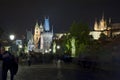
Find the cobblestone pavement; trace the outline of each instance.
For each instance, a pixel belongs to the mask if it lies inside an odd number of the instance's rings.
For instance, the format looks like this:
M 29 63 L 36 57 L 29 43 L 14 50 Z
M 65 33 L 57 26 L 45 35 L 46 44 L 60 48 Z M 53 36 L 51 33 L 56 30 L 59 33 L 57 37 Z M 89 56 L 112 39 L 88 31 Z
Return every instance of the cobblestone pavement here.
M 19 70 L 16 76 L 15 75 L 15 80 L 116 80 L 111 72 L 107 71 L 99 70 L 87 70 L 83 69 L 78 66 L 71 64 L 66 64 L 62 65 L 59 67 L 58 67 L 54 64 L 40 64 L 38 65 L 33 65 L 29 66 L 25 65 L 21 65 L 19 66 Z M 9 78 L 9 75 L 8 76 Z

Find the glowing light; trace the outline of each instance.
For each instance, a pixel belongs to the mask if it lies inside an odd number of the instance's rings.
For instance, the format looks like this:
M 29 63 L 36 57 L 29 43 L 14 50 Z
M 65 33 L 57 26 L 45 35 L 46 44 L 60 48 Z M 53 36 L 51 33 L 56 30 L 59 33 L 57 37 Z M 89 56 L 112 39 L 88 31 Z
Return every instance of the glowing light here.
M 93 31 L 91 31 L 89 35 L 92 35 L 93 37 L 93 39 L 98 40 L 100 37 L 101 32 Z
M 61 46 L 57 45 L 57 49 L 60 49 L 60 47 Z
M 52 49 L 49 49 L 49 51 L 52 51 Z
M 48 53 L 48 50 L 45 50 L 45 53 Z
M 71 43 L 72 49 L 71 47 L 72 57 L 75 57 L 75 51 L 76 53 L 75 44 L 75 38 L 73 38 L 71 39 Z
M 14 40 L 15 38 L 15 36 L 13 35 L 8 36 L 10 37 L 10 40 Z
M 19 48 L 22 48 L 22 45 L 19 45 Z

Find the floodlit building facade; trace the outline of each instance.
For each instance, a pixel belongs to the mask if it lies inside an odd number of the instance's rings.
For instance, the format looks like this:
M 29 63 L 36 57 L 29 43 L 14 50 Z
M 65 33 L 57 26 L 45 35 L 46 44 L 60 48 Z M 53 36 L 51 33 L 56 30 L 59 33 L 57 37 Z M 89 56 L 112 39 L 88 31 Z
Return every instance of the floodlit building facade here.
M 50 18 L 45 18 L 44 21 L 43 26 L 41 22 L 40 26 L 38 22 L 36 22 L 34 31 L 33 35 L 32 33 L 31 35 L 32 31 L 31 32 L 27 32 L 28 36 L 27 34 L 28 38 L 29 36 L 28 43 L 32 45 L 27 45 L 29 46 L 34 45 L 33 50 L 36 52 L 43 52 L 41 53 L 49 52 L 49 50 L 51 46 L 53 38 L 53 27 L 50 28 L 49 19 Z
M 103 33 L 107 36 L 110 37 L 111 35 L 111 30 L 110 32 L 111 28 L 111 25 L 110 27 L 111 21 L 111 20 L 110 18 L 108 24 L 104 17 L 104 15 L 103 15 L 100 21 L 95 20 L 94 26 L 94 30 L 90 32 L 90 36 L 91 34 L 95 40 L 98 40 L 100 37 L 101 33 Z

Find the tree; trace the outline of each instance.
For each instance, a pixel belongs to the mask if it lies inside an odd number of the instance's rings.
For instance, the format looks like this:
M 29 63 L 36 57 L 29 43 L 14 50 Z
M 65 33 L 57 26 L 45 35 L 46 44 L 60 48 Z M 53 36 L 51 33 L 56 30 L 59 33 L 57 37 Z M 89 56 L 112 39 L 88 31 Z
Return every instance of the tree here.
M 67 34 L 62 36 L 60 40 L 60 44 L 62 45 L 60 45 L 63 49 L 64 53 L 69 53 L 70 51 L 71 45 L 70 44 L 69 33 Z
M 73 23 L 70 28 L 70 34 L 71 36 L 76 38 L 77 41 L 78 39 L 80 43 L 87 43 L 90 37 L 89 34 L 90 30 L 88 25 L 84 23 L 79 23 L 73 22 Z
M 87 46 L 89 45 L 90 39 L 90 34 L 89 36 L 90 29 L 88 25 L 84 23 L 80 23 L 79 21 L 79 23 L 75 22 L 73 22 L 70 28 L 70 32 L 69 30 L 70 35 L 68 37 L 67 41 L 71 40 L 70 39 L 74 37 L 75 39 L 76 52 L 76 56 L 77 56 L 81 53 L 83 53 L 87 51 Z M 69 43 L 68 45 L 70 45 Z

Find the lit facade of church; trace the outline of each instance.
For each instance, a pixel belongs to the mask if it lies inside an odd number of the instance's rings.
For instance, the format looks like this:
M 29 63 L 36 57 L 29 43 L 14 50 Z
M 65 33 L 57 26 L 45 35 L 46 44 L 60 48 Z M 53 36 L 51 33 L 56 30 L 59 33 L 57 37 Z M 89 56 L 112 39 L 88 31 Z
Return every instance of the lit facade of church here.
M 95 21 L 94 26 L 94 30 L 90 32 L 90 36 L 91 34 L 95 40 L 96 38 L 96 40 L 100 38 L 101 33 L 103 33 L 107 36 L 110 37 L 110 33 L 111 27 L 110 28 L 111 20 L 110 18 L 108 24 L 107 22 L 104 18 L 104 14 L 99 22 L 96 20 Z
M 102 31 L 107 29 L 107 23 L 105 19 L 104 21 L 104 15 L 98 24 L 97 20 L 95 21 L 94 26 L 94 30 L 97 31 Z

